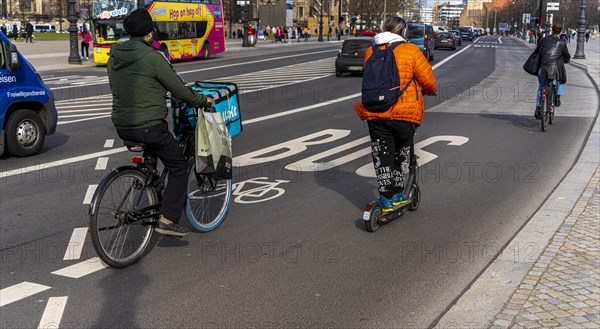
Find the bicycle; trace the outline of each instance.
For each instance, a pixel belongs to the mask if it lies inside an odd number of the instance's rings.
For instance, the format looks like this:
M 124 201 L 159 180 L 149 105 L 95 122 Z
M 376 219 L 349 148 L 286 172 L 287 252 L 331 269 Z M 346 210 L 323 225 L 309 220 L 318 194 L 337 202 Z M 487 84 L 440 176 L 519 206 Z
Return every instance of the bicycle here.
M 550 80 L 547 86 L 541 88 L 541 96 L 540 111 L 541 127 L 542 131 L 546 131 L 548 124 L 553 124 L 555 105 L 555 100 L 557 89 L 557 85 L 555 80 Z
M 101 260 L 110 266 L 120 268 L 128 266 L 140 260 L 149 251 L 155 227 L 158 221 L 164 183 L 168 172 L 165 168 L 162 172 L 158 169 L 158 160 L 148 145 L 124 140 L 124 144 L 131 152 L 142 152 L 142 156 L 134 156 L 130 159 L 133 165 L 122 166 L 113 170 L 101 180 L 92 198 L 89 209 L 91 238 L 93 246 Z M 195 168 L 195 130 L 188 124 L 185 129 L 176 129 L 180 126 L 176 121 L 174 132 L 184 155 L 188 160 L 188 180 L 185 207 L 185 212 L 189 222 L 197 231 L 204 232 L 212 231 L 222 223 L 228 212 L 232 196 L 232 179 L 222 180 L 211 175 L 197 174 Z M 187 120 L 189 115 L 183 114 L 182 102 L 170 97 L 174 120 Z

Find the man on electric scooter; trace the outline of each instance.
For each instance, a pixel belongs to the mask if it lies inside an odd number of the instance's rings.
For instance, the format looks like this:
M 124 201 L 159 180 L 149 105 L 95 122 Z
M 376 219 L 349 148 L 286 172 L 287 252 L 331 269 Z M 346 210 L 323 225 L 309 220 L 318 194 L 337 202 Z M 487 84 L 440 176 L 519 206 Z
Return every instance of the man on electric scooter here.
M 407 196 L 403 195 L 404 185 L 404 178 L 408 171 L 410 151 L 410 147 L 417 127 L 421 124 L 424 111 L 424 103 L 422 93 L 429 95 L 436 95 L 436 81 L 428 61 L 417 46 L 406 41 L 407 24 L 401 17 L 391 17 L 384 22 L 382 28 L 383 32 L 374 37 L 374 46 L 368 49 L 365 56 L 364 80 L 369 79 L 373 81 L 363 81 L 363 100 L 354 107 L 361 120 L 367 120 L 371 141 L 372 153 L 375 170 L 379 186 L 379 199 L 383 212 L 393 212 L 394 206 L 398 206 L 407 202 Z M 388 88 L 379 88 L 379 90 L 398 90 L 389 103 L 391 106 L 380 110 L 370 105 L 388 96 L 371 96 L 373 88 L 369 89 L 364 86 L 369 85 L 384 84 L 388 81 L 399 81 L 399 85 Z M 389 60 L 396 61 L 391 70 L 380 70 L 374 73 L 377 63 L 369 62 L 369 58 L 377 51 L 379 57 L 380 51 L 389 49 L 393 55 Z M 383 59 L 380 63 L 389 59 Z

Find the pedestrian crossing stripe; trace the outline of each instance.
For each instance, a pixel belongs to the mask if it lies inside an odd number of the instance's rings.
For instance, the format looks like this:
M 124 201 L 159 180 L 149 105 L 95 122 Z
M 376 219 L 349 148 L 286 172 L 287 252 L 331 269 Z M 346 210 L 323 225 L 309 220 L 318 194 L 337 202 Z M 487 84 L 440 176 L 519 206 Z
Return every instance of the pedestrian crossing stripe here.
M 238 84 L 239 93 L 242 94 L 286 86 L 318 79 L 324 78 L 335 74 L 334 57 L 325 59 L 317 60 L 305 63 L 296 64 L 260 71 L 225 77 L 212 80 L 216 82 L 232 82 Z M 68 100 L 61 100 L 55 102 L 58 113 L 58 124 L 68 124 L 110 117 L 112 109 L 112 94 Z M 68 81 L 73 81 L 73 79 L 81 79 L 81 76 L 74 75 L 65 77 L 49 77 L 47 81 L 53 81 L 55 85 L 64 85 Z M 97 82 L 103 79 L 107 81 L 107 77 L 95 77 L 99 79 L 93 80 L 91 76 L 87 80 Z

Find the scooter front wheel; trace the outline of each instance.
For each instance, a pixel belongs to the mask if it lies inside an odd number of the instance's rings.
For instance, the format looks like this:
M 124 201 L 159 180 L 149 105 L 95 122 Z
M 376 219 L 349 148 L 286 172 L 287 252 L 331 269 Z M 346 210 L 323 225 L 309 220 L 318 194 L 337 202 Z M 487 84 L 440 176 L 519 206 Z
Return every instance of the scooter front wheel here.
M 376 231 L 380 226 L 380 221 L 382 214 L 382 209 L 381 207 L 378 203 L 377 205 L 373 205 L 369 213 L 369 217 L 365 221 L 365 223 L 367 231 L 372 232 Z
M 420 204 L 421 200 L 421 195 L 419 186 L 416 183 L 413 187 L 412 193 L 410 201 L 410 206 L 409 204 L 408 209 L 409 211 L 413 211 L 417 210 Z

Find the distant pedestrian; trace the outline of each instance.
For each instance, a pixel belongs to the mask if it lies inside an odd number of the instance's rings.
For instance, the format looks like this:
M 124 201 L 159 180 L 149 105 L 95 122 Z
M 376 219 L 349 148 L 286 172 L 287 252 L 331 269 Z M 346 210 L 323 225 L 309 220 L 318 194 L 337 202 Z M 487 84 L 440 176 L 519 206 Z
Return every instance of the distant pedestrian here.
M 7 36 L 7 29 L 5 24 L 3 23 L 1 27 L 0 26 L 0 31 L 3 35 Z
M 85 59 L 88 60 L 89 58 L 89 46 L 92 40 L 92 36 L 90 31 L 88 31 L 86 26 L 84 25 L 82 31 L 78 34 L 80 35 L 82 39 L 81 44 L 81 55 L 83 60 L 84 58 L 84 50 L 85 52 Z
M 16 41 L 19 35 L 19 29 L 16 23 L 14 24 L 13 25 L 12 34 L 14 41 Z
M 585 38 L 586 44 L 589 40 L 590 36 L 590 32 L 588 29 L 585 33 Z
M 26 35 L 26 44 L 29 40 L 30 43 L 34 42 L 32 40 L 33 36 L 33 32 L 34 28 L 32 24 L 28 22 L 26 25 L 25 29 Z

